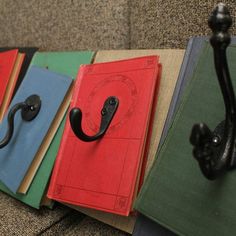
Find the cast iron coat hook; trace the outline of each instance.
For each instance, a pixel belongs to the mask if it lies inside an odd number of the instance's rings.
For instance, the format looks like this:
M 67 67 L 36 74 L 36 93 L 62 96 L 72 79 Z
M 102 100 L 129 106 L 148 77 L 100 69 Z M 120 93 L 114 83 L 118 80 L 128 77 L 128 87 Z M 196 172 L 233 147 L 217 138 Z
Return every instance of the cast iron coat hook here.
M 88 142 L 94 141 L 102 137 L 103 137 L 107 130 L 118 107 L 119 103 L 119 102 L 118 98 L 117 98 L 113 96 L 107 98 L 105 102 L 101 111 L 101 116 L 102 114 L 100 128 L 98 133 L 97 134 L 93 136 L 89 136 L 84 133 L 82 129 L 81 122 L 82 124 L 82 111 L 78 108 L 74 108 L 70 111 L 70 115 L 69 115 L 71 127 L 74 133 L 77 137 L 83 141 Z
M 210 42 L 214 51 L 214 58 L 215 68 L 225 105 L 225 120 L 219 124 L 213 132 L 203 123 L 193 125 L 190 141 L 194 147 L 193 154 L 199 164 L 201 170 L 205 177 L 211 180 L 215 179 L 222 174 L 235 167 L 236 141 L 236 107 L 234 91 L 232 85 L 228 68 L 226 54 L 226 49 L 230 43 L 231 39 L 228 30 L 233 23 L 228 10 L 223 3 L 219 3 L 210 16 L 208 23 L 213 32 Z
M 2 148 L 6 146 L 8 144 L 12 137 L 14 130 L 14 117 L 17 111 L 21 109 L 21 113 L 22 119 L 26 121 L 30 121 L 34 119 L 38 114 L 39 111 L 41 107 L 41 101 L 39 96 L 37 95 L 31 95 L 23 102 L 15 104 L 10 110 L 7 117 L 8 121 L 8 129 L 5 136 L 0 142 L 0 148 Z

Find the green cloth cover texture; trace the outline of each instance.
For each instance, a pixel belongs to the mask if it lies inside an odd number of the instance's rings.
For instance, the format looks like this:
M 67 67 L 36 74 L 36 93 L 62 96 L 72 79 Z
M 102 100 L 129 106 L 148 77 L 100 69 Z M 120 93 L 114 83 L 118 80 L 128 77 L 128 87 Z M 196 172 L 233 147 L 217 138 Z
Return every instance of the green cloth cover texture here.
M 236 234 L 236 170 L 228 172 L 223 176 L 216 180 L 212 181 L 207 180 L 201 172 L 198 163 L 194 158 L 192 154 L 193 148 L 189 141 L 192 127 L 195 123 L 205 122 L 212 131 L 225 118 L 225 110 L 222 96 L 214 67 L 213 50 L 208 42 L 203 49 L 193 76 L 190 81 L 184 93 L 180 107 L 176 114 L 173 122 L 166 139 L 159 152 L 152 168 L 143 187 L 134 207 L 143 214 L 173 231 L 179 235 L 199 236 L 234 235 Z M 236 47 L 228 47 L 227 53 L 231 77 L 234 88 L 236 88 Z
M 1 182 L 0 185 L 0 189 L 5 192 L 9 194 L 19 200 L 35 208 L 40 208 L 40 204 L 48 183 L 57 153 L 59 148 L 60 142 L 63 132 L 65 121 L 65 115 L 51 143 L 37 172 L 26 195 L 20 194 L 14 194 L 9 191 Z M 83 52 L 39 52 L 35 53 L 30 65 L 36 65 L 40 67 L 46 68 L 52 71 L 63 74 L 69 76 L 73 79 L 75 79 L 77 75 L 80 65 L 85 64 L 89 64 L 92 60 L 93 56 L 93 52 L 85 51 Z M 56 92 L 57 91 L 51 91 Z

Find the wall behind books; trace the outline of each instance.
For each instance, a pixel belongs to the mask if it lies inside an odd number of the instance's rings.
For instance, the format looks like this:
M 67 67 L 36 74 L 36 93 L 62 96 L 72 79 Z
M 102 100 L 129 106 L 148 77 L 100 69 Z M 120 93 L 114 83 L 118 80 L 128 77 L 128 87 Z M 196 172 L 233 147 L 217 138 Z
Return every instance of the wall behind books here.
M 205 35 L 210 33 L 207 24 L 208 15 L 219 0 L 121 0 L 117 1 L 113 0 L 108 0 L 104 1 L 98 0 L 36 0 L 27 1 L 17 0 L 0 0 L 0 30 L 1 34 L 0 41 L 0 46 L 35 46 L 39 47 L 43 50 L 88 50 L 142 48 L 185 48 L 187 44 L 189 37 L 199 35 Z M 228 5 L 234 20 L 236 13 L 236 4 L 235 0 L 220 0 Z M 236 34 L 236 28 L 234 25 L 232 33 Z
M 1 47 L 6 46 L 36 46 L 43 50 L 86 50 L 127 48 L 129 44 L 128 41 L 129 38 L 127 32 L 129 32 L 128 1 L 124 0 L 115 1 L 111 0 L 104 1 L 96 0 L 39 0 L 24 1 L 20 0 L 0 0 L 0 33 L 1 31 L 0 43 Z
M 131 2 L 131 21 L 132 28 L 130 38 L 131 36 L 131 48 L 186 48 L 189 37 L 196 36 L 209 35 L 210 33 L 207 22 L 209 15 L 218 2 L 222 2 L 226 4 L 230 11 L 233 21 L 232 34 L 236 34 L 235 18 L 236 10 L 236 0 L 149 0 L 145 1 L 133 0 Z

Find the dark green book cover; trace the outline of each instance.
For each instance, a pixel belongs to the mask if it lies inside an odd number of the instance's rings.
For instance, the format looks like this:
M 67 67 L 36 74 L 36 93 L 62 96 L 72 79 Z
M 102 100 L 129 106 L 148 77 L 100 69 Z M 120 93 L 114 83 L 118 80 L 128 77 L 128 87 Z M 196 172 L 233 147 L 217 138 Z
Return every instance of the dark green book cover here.
M 0 183 L 0 189 L 5 192 L 9 194 L 19 200 L 35 208 L 39 208 L 43 196 L 45 192 L 58 150 L 65 123 L 65 116 L 62 121 L 46 154 L 34 178 L 28 191 L 26 195 L 20 194 L 14 194 L 9 191 L 4 185 Z M 31 65 L 36 65 L 40 67 L 47 68 L 52 71 L 66 75 L 71 77 L 74 79 L 76 78 L 79 68 L 81 64 L 89 64 L 92 60 L 93 56 L 93 52 L 36 52 L 32 60 Z
M 214 68 L 213 51 L 210 45 L 207 42 L 199 61 L 193 76 L 184 93 L 181 104 L 165 141 L 159 153 L 136 202 L 135 208 L 148 217 L 173 231 L 179 235 L 213 235 L 235 235 L 236 229 L 236 190 L 235 186 L 236 180 L 236 170 L 229 172 L 224 176 L 214 181 L 209 181 L 202 175 L 197 162 L 192 155 L 192 146 L 189 141 L 189 137 L 191 132 L 192 127 L 195 123 L 204 122 L 213 130 L 224 118 L 225 114 L 225 110 L 222 96 Z M 228 58 L 232 81 L 235 89 L 236 87 L 236 47 L 230 46 L 227 51 Z

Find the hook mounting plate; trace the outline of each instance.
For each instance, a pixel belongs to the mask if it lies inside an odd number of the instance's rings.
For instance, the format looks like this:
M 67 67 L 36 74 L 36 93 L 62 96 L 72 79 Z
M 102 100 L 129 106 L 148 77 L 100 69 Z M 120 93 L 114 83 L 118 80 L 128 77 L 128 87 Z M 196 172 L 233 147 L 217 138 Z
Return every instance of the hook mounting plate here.
M 40 110 L 41 106 L 41 101 L 39 96 L 37 95 L 30 95 L 25 101 L 26 107 L 22 109 L 21 113 L 22 119 L 26 121 L 30 121 L 34 119 L 36 117 Z
M 119 102 L 119 101 L 115 96 L 111 96 L 107 98 L 101 111 L 102 118 L 101 121 L 101 125 L 100 130 L 104 130 L 106 131 L 111 122 L 112 119 L 117 109 Z

